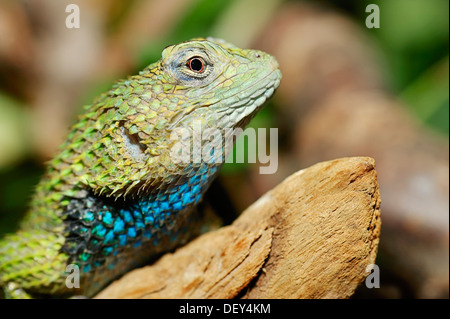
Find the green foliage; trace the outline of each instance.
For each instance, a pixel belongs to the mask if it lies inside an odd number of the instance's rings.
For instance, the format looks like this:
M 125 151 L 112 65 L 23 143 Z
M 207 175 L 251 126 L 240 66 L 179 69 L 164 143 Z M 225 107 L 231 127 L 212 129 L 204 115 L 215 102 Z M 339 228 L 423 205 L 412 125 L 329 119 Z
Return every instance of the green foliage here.
M 444 0 L 381 0 L 377 2 L 380 8 L 380 28 L 375 32 L 388 63 L 388 75 L 393 90 L 400 95 L 415 114 L 425 123 L 435 130 L 448 134 L 449 130 L 448 114 L 449 110 L 449 67 L 448 63 L 449 49 L 449 2 Z
M 178 22 L 168 37 L 164 39 L 162 39 L 163 43 L 159 42 L 153 42 L 143 49 L 140 58 L 139 56 L 140 65 L 145 66 L 160 59 L 161 54 L 161 50 L 164 46 L 181 42 L 197 37 L 206 37 L 210 35 L 210 32 L 218 18 L 225 10 L 230 5 L 235 1 L 233 0 L 216 0 L 212 1 L 208 0 L 195 0 L 181 19 Z

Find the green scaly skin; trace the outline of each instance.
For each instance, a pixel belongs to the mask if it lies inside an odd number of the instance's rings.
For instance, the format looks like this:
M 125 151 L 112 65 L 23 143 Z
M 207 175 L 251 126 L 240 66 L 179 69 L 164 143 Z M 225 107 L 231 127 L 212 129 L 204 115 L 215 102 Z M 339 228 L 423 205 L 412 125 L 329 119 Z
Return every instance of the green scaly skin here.
M 162 229 L 187 229 L 186 234 L 170 245 L 165 239 L 160 243 L 150 243 L 144 240 L 144 248 L 133 251 L 130 245 L 138 240 L 133 237 L 121 248 L 116 237 L 111 243 L 99 247 L 114 250 L 118 257 L 107 256 L 103 265 L 81 274 L 81 289 L 71 289 L 66 286 L 66 266 L 71 262 L 89 267 L 96 260 L 90 255 L 71 255 L 67 247 L 74 249 L 74 242 L 70 242 L 70 225 L 81 225 L 76 218 L 68 217 L 72 203 L 86 203 L 86 197 L 115 199 L 109 208 L 113 210 L 116 202 L 151 198 L 160 204 L 173 189 L 181 192 L 180 187 L 185 184 L 194 192 L 188 178 L 207 170 L 207 181 L 199 184 L 200 197 L 216 174 L 210 167 L 220 168 L 219 164 L 176 163 L 170 155 L 176 141 L 169 137 L 175 128 L 192 127 L 193 123 L 200 123 L 202 129 L 243 128 L 278 87 L 281 77 L 276 60 L 264 52 L 253 50 L 243 50 L 221 40 L 208 38 L 192 40 L 165 48 L 160 61 L 150 65 L 138 74 L 115 84 L 113 88 L 96 99 L 74 125 L 59 152 L 49 164 L 31 202 L 30 209 L 17 233 L 6 236 L 0 243 L 0 284 L 4 289 L 6 297 L 17 298 L 53 296 L 93 295 L 110 281 L 156 254 L 168 250 L 185 241 L 190 234 L 188 221 L 197 202 L 190 201 L 179 211 L 172 201 L 170 211 L 176 219 L 167 219 Z M 96 218 L 106 223 L 105 211 L 101 211 Z M 100 227 L 96 238 L 107 241 Z M 87 212 L 75 209 L 75 214 Z

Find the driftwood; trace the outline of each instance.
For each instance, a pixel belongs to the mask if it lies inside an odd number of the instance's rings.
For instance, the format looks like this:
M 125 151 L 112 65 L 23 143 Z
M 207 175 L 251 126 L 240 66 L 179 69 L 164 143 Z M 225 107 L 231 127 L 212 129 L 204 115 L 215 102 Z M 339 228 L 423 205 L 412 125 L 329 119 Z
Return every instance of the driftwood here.
M 363 298 L 449 298 L 449 142 L 447 134 L 439 135 L 422 125 L 412 113 L 433 110 L 432 103 L 422 110 L 411 104 L 413 100 L 410 90 L 405 90 L 401 98 L 392 94 L 390 82 L 392 70 L 388 66 L 375 42 L 368 36 L 372 31 L 365 28 L 362 23 L 356 23 L 337 10 L 325 10 L 317 4 L 290 1 L 284 3 L 274 14 L 270 23 L 261 33 L 260 40 L 252 45 L 277 57 L 283 76 L 283 80 L 274 98 L 277 106 L 277 126 L 284 129 L 284 135 L 290 139 L 285 148 L 279 150 L 279 171 L 268 178 L 259 175 L 257 170 L 248 178 L 233 188 L 237 194 L 246 194 L 241 197 L 251 203 L 256 197 L 252 197 L 246 189 L 256 189 L 262 194 L 277 185 L 288 172 L 328 159 L 361 154 L 375 158 L 383 202 L 383 239 L 380 243 L 378 265 L 383 272 L 381 289 L 358 290 L 357 294 Z M 443 61 L 430 70 L 428 76 L 438 83 L 447 77 L 448 63 Z
M 249 207 L 232 225 L 204 234 L 173 253 L 166 254 L 152 265 L 137 269 L 125 275 L 98 294 L 97 298 L 320 298 L 348 298 L 367 275 L 366 266 L 375 262 L 381 225 L 379 205 L 380 199 L 374 160 L 367 157 L 354 157 L 320 163 L 292 175 Z

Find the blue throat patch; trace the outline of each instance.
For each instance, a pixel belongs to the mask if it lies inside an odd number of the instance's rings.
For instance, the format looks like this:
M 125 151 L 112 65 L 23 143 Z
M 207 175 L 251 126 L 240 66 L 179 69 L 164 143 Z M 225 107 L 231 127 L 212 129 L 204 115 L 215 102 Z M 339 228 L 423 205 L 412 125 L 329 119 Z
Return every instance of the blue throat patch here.
M 62 251 L 69 255 L 68 263 L 75 263 L 80 267 L 81 273 L 90 273 L 97 270 L 113 270 L 121 263 L 118 273 L 138 266 L 164 251 L 171 250 L 185 241 L 192 235 L 192 226 L 200 217 L 193 208 L 198 204 L 206 190 L 218 171 L 218 167 L 205 165 L 190 177 L 186 177 L 183 183 L 143 198 L 131 199 L 117 199 L 91 194 L 81 199 L 71 199 L 67 207 L 64 217 L 65 227 L 65 241 Z M 128 255 L 133 252 L 142 258 L 128 258 L 132 263 L 125 260 Z

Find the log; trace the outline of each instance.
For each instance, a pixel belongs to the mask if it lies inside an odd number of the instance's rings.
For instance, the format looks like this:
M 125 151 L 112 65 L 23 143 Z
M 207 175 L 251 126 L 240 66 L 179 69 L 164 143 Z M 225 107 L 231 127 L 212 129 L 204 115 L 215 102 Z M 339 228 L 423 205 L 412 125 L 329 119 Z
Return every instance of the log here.
M 172 253 L 168 253 L 151 265 L 131 271 L 99 293 L 95 298 L 335 298 L 349 298 L 367 275 L 366 266 L 375 263 L 381 226 L 380 213 L 380 196 L 374 159 L 366 157 L 354 157 L 334 160 L 317 164 L 293 174 L 276 187 L 264 195 L 246 210 L 229 226 L 204 234 Z
M 360 298 L 449 298 L 449 145 L 448 134 L 438 135 L 420 122 L 411 112 L 419 110 L 413 105 L 404 104 L 411 100 L 406 93 L 400 98 L 392 94 L 389 81 L 391 71 L 375 43 L 361 23 L 356 23 L 338 11 L 307 3 L 307 2 L 286 2 L 277 10 L 268 26 L 262 31 L 260 40 L 252 46 L 274 55 L 279 63 L 284 78 L 274 98 L 277 109 L 277 127 L 283 128 L 283 135 L 287 141 L 279 151 L 279 171 L 271 176 L 260 176 L 254 166 L 245 179 L 233 180 L 234 200 L 241 207 L 246 207 L 262 194 L 276 185 L 290 172 L 324 160 L 362 154 L 375 158 L 383 200 L 383 237 L 378 251 L 379 266 L 383 273 L 381 289 L 356 291 Z M 430 70 L 429 76 L 437 81 L 446 76 L 448 65 L 443 61 Z M 431 100 L 428 110 L 434 109 Z

